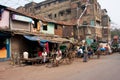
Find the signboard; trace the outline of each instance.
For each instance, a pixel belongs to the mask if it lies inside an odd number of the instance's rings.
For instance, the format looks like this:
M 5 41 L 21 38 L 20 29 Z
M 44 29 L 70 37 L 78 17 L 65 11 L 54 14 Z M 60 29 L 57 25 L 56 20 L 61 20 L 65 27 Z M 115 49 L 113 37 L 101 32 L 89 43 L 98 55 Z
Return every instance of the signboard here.
M 30 22 L 32 23 L 34 21 L 30 18 L 25 16 L 14 14 L 13 13 L 12 18 L 13 20 L 17 20 L 21 21 Z

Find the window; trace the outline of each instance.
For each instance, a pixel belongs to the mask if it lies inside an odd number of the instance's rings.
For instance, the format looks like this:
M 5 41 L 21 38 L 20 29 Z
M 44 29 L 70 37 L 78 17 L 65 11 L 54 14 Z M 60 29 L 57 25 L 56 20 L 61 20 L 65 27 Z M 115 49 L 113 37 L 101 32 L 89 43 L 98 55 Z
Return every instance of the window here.
M 94 26 L 94 21 L 92 20 L 91 19 L 90 24 L 93 28 Z
M 94 2 L 94 0 L 89 0 L 90 4 L 93 4 Z
M 65 15 L 64 14 L 64 11 L 60 11 L 59 14 L 61 16 Z
M 83 25 L 88 25 L 87 21 L 83 21 Z
M 76 0 L 71 0 L 71 2 L 78 1 Z
M 95 9 L 97 12 L 97 4 L 95 4 Z
M 37 10 L 41 9 L 41 6 L 38 6 L 34 8 Z
M 86 6 L 84 4 L 83 6 L 82 4 L 81 9 L 84 10 Z
M 44 5 L 44 8 L 48 7 L 46 6 L 48 5 Z
M 52 18 L 52 14 L 49 14 L 48 16 L 51 20 Z
M 56 16 L 58 15 L 54 14 L 54 18 L 58 17 Z
M 104 29 L 103 32 L 104 35 L 108 34 L 108 30 L 106 29 Z
M 57 29 L 58 28 L 56 23 L 55 25 L 55 29 Z
M 49 2 L 48 7 L 51 5 Z
M 47 25 L 43 25 L 43 30 L 47 31 Z
M 81 6 L 81 2 L 77 2 L 78 7 L 80 7 Z
M 35 24 L 34 22 L 34 28 L 37 28 L 37 24 L 38 20 L 34 20 Z
M 66 12 L 67 14 L 71 14 L 71 9 L 67 9 Z
M 64 2 L 66 0 L 59 0 L 60 3 Z

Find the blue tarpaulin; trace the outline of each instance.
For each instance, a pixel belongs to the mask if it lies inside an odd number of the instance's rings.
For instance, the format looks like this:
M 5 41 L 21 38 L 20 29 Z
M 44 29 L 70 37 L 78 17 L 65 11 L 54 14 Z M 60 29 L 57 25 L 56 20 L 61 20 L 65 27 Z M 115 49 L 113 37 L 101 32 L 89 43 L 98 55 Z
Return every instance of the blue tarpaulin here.
M 7 38 L 11 37 L 11 34 L 9 33 L 0 32 L 0 37 L 4 38 L 2 37 Z
M 34 41 L 39 41 L 43 43 L 45 43 L 49 41 L 42 38 L 43 37 L 35 36 L 30 36 L 26 35 L 28 36 L 25 35 L 24 37 L 29 40 Z

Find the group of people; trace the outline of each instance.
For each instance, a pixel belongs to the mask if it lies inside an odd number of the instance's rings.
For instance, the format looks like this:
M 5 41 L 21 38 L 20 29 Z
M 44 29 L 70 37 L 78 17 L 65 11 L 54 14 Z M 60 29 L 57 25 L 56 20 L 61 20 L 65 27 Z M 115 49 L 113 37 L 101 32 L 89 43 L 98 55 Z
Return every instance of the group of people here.
M 91 55 L 92 57 L 98 50 L 99 54 L 98 52 L 97 54 L 99 58 L 100 54 L 104 54 L 102 53 L 107 54 L 113 53 L 112 52 L 111 48 L 109 44 L 104 44 L 95 42 L 95 41 L 89 46 L 88 46 L 86 41 L 81 44 L 82 45 L 77 46 L 77 57 L 83 57 L 83 62 L 87 62 L 90 57 L 91 59 Z M 56 65 L 58 65 L 60 60 L 63 58 L 64 52 L 63 53 L 60 49 L 60 47 L 56 49 L 55 49 L 50 52 L 47 52 L 47 51 L 44 47 L 43 50 L 38 49 L 37 51 L 38 57 L 41 57 L 42 58 L 42 62 L 45 63 L 46 63 L 47 59 L 48 59 L 47 56 L 50 57 L 54 58 L 55 62 L 56 60 Z M 25 52 L 27 56 L 29 55 Z
M 47 61 L 47 56 L 49 55 L 50 56 L 51 55 L 51 56 L 56 55 L 55 58 L 56 59 L 56 64 L 58 64 L 59 60 L 62 58 L 62 51 L 59 48 L 58 49 L 51 52 L 51 54 L 47 52 L 45 48 L 43 49 L 43 52 L 40 51 L 40 50 L 38 50 L 38 57 L 42 57 L 44 63 Z M 50 55 L 49 54 L 50 54 Z
M 85 42 L 79 46 L 77 46 L 77 57 L 83 57 L 83 62 L 87 62 L 87 58 L 89 57 L 90 59 L 90 54 L 91 56 L 92 52 L 91 48 L 87 46 L 86 42 Z
M 77 46 L 77 57 L 83 57 L 83 62 L 87 62 L 87 59 L 94 55 L 95 53 L 98 57 L 99 58 L 101 54 L 104 55 L 113 53 L 112 52 L 112 51 L 109 43 L 97 43 L 95 40 L 89 47 L 86 42 L 85 42 L 79 46 Z

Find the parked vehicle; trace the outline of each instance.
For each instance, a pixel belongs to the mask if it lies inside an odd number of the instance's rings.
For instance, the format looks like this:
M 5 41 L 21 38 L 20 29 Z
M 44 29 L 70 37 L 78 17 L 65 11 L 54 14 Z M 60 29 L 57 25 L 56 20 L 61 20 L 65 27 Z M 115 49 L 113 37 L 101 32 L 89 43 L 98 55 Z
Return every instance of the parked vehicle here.
M 112 52 L 115 53 L 113 52 L 118 52 L 119 50 L 119 37 L 118 36 L 114 36 L 113 39 L 111 47 L 112 47 Z
M 118 45 L 118 51 L 120 54 L 120 42 Z

